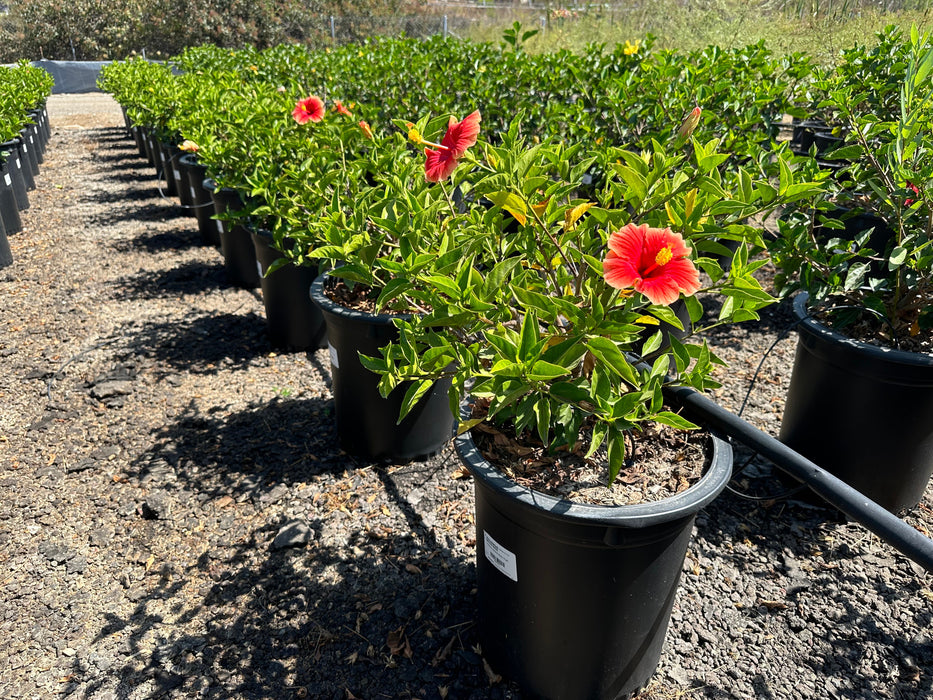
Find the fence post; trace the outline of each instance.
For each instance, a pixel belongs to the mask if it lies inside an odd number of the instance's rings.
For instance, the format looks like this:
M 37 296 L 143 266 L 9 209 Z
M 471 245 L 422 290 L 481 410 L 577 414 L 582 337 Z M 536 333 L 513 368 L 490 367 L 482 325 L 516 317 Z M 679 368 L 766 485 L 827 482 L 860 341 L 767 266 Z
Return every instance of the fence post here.
M 333 15 L 330 16 L 330 20 L 331 36 L 333 41 L 335 41 L 335 19 Z
M 448 19 L 447 15 L 443 15 L 443 37 L 447 39 L 448 33 Z

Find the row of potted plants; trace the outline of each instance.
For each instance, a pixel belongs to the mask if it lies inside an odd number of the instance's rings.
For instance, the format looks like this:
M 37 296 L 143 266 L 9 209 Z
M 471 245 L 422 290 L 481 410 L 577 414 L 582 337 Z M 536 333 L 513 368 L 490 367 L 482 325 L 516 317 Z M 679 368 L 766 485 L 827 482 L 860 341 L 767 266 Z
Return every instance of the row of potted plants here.
M 22 230 L 22 222 L 19 212 L 29 207 L 28 191 L 35 188 L 34 178 L 43 159 L 50 131 L 45 103 L 52 90 L 54 80 L 48 72 L 24 61 L 12 66 L 0 66 L 0 269 L 14 262 L 7 237 Z
M 545 697 L 622 697 L 644 685 L 657 663 L 694 515 L 723 489 L 732 472 L 728 444 L 712 436 L 692 440 L 698 427 L 666 405 L 665 388 L 711 389 L 718 360 L 702 339 L 703 328 L 752 319 L 773 300 L 754 275 L 770 258 L 779 266 L 778 291 L 868 307 L 894 299 L 896 311 L 912 314 L 905 333 L 921 344 L 909 354 L 928 367 L 930 251 L 928 181 L 930 41 L 915 33 L 906 41 L 891 31 L 878 39 L 904 64 L 903 72 L 880 59 L 874 71 L 854 71 L 855 50 L 799 87 L 833 120 L 844 120 L 851 142 L 834 154 L 852 160 L 842 168 L 828 169 L 816 152 L 793 153 L 789 144 L 768 140 L 769 130 L 737 134 L 730 127 L 709 138 L 718 125 L 699 104 L 663 122 L 667 84 L 614 103 L 602 95 L 601 118 L 623 124 L 631 106 L 648 115 L 636 130 L 616 130 L 617 143 L 583 144 L 560 119 L 527 122 L 533 107 L 490 129 L 485 116 L 504 107 L 484 104 L 435 117 L 400 114 L 394 91 L 368 73 L 372 104 L 334 98 L 333 81 L 328 99 L 302 92 L 321 68 L 335 69 L 329 54 L 309 58 L 295 47 L 243 54 L 255 62 L 243 67 L 234 53 L 202 48 L 179 59 L 184 75 L 159 74 L 166 87 L 158 119 L 138 123 L 155 102 L 137 87 L 151 68 L 141 63 L 113 69 L 104 84 L 140 99 L 123 101 L 131 126 L 167 130 L 176 147 L 196 153 L 218 188 L 239 192 L 238 211 L 216 209 L 224 227 L 249 221 L 254 242 L 270 240 L 278 258 L 263 267 L 263 285 L 285 269 L 309 271 L 312 298 L 323 315 L 331 360 L 338 432 L 345 450 L 373 459 L 416 459 L 438 450 L 458 428 L 457 449 L 476 481 L 477 562 L 482 648 L 493 666 Z M 892 241 L 868 250 L 869 231 L 849 240 L 830 234 L 849 218 L 828 216 L 856 183 L 863 201 L 879 196 L 898 231 Z M 634 505 L 623 478 L 650 446 L 664 445 L 665 481 L 681 484 Z M 851 78 L 870 79 L 901 95 L 897 119 L 879 119 Z M 933 421 L 924 419 L 903 441 L 920 440 L 911 479 L 922 495 L 933 461 L 922 457 Z M 805 428 L 825 442 L 858 435 L 863 450 L 867 429 L 827 429 L 834 407 Z M 735 124 L 760 123 L 763 109 L 773 126 L 792 100 L 786 95 L 772 105 L 750 104 Z M 837 314 L 815 318 L 800 296 L 801 326 L 832 324 Z M 565 63 L 611 70 L 596 50 Z M 671 473 L 692 452 L 700 456 L 695 475 Z M 767 236 L 759 223 L 772 212 L 781 214 L 777 234 Z M 925 383 L 895 378 L 914 396 Z M 359 58 L 378 64 L 378 55 L 355 46 Z M 901 404 L 884 409 L 905 423 Z M 457 52 L 450 41 L 430 50 Z M 810 346 L 803 332 L 797 359 Z M 654 62 L 677 68 L 671 55 Z M 428 73 L 407 80 L 425 84 Z

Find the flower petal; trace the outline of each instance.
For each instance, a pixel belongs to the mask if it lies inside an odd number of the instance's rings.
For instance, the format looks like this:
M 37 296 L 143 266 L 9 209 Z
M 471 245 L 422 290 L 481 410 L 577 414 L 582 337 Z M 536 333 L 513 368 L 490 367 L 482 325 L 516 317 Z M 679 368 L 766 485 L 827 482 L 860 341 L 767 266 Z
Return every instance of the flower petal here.
M 457 158 L 453 157 L 451 151 L 437 151 L 425 148 L 425 176 L 428 182 L 437 182 L 449 178 L 458 165 Z
M 478 109 L 457 123 L 452 116 L 441 144 L 450 150 L 454 158 L 459 158 L 471 147 L 475 145 L 479 132 L 481 118 Z

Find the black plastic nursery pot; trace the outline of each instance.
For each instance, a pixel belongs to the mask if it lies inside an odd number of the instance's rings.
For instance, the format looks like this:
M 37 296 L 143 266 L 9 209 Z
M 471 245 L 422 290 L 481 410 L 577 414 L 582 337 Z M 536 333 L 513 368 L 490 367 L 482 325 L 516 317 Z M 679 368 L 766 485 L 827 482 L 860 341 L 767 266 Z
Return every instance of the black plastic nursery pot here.
M 657 668 L 696 514 L 724 489 L 732 475 L 732 452 L 728 442 L 712 437 L 708 469 L 699 482 L 682 493 L 659 502 L 625 506 L 586 505 L 546 495 L 515 484 L 483 457 L 467 432 L 454 440 L 458 455 L 474 477 L 479 637 L 483 655 L 493 670 L 517 682 L 529 696 L 559 700 L 612 700 L 629 697 L 645 685 Z
M 203 183 L 206 178 L 206 166 L 198 162 L 195 154 L 185 154 L 178 159 L 184 182 L 190 196 L 191 202 L 187 211 L 196 218 L 201 236 L 202 245 L 220 246 L 220 237 L 213 216 L 214 212 L 213 201 L 210 193 L 204 188 Z
M 379 377 L 365 368 L 359 361 L 359 355 L 380 356 L 379 348 L 398 338 L 392 315 L 362 313 L 333 302 L 325 293 L 325 287 L 333 281 L 325 272 L 316 278 L 311 287 L 311 298 L 321 310 L 325 319 L 332 370 L 332 390 L 334 397 L 337 429 L 341 447 L 350 454 L 374 460 L 394 460 L 401 461 L 425 459 L 437 453 L 453 436 L 454 420 L 449 407 L 449 381 L 437 381 L 399 424 L 398 419 L 407 384 L 401 384 L 385 399 L 378 392 Z
M 44 145 L 39 134 L 39 125 L 36 121 L 26 126 L 26 139 L 31 152 L 36 160 L 37 166 L 44 162 Z M 36 116 L 31 114 L 34 118 Z
M 0 153 L 5 153 L 4 162 L 10 177 L 16 203 L 19 210 L 22 211 L 29 208 L 30 204 L 28 196 L 26 177 L 23 171 L 23 166 L 21 157 L 19 151 L 19 139 L 16 139 L 0 144 Z
M 2 221 L 0 221 L 0 269 L 7 267 L 13 263 L 13 257 Z
M 261 287 L 261 273 L 258 267 L 255 247 L 250 232 L 241 224 L 229 225 L 221 219 L 213 220 L 220 240 L 220 247 L 224 262 L 225 272 L 230 283 L 237 286 L 249 289 Z M 203 186 L 211 195 L 214 212 L 219 217 L 227 212 L 242 210 L 243 202 L 238 191 L 232 188 L 218 187 L 212 179 L 208 178 L 203 181 Z M 305 291 L 310 288 L 310 281 Z
M 269 231 L 259 230 L 250 232 L 256 263 L 256 267 L 260 280 L 270 342 L 274 347 L 291 351 L 315 350 L 327 346 L 327 329 L 321 309 L 311 300 L 310 293 L 312 285 L 318 274 L 317 268 L 296 265 L 289 263 L 267 274 L 271 265 L 283 255 L 274 247 L 272 235 Z
M 166 184 L 165 195 L 173 197 L 178 195 L 178 181 L 180 177 L 180 172 L 178 169 L 177 158 L 181 156 L 181 151 L 176 148 L 172 143 L 159 142 L 159 150 L 161 166 L 161 175 Z
M 137 125 L 131 126 L 131 134 L 136 144 L 138 153 L 141 158 L 147 158 L 146 144 L 144 127 Z
M 25 147 L 21 136 L 14 140 L 16 151 L 15 162 L 17 170 L 25 184 L 25 190 L 30 191 L 37 189 L 32 168 L 27 157 Z
M 782 442 L 894 514 L 917 506 L 933 473 L 933 356 L 878 347 L 850 339 L 808 317 L 807 294 L 799 294 L 794 300 L 794 312 L 798 320 L 798 344 L 780 432 Z
M 11 235 L 22 231 L 22 225 L 16 193 L 16 184 L 14 180 L 14 174 L 11 170 L 11 164 L 8 156 L 4 156 L 0 151 L 0 201 L 0 219 L 6 232 Z M 26 196 L 24 185 L 20 184 L 23 188 L 22 197 Z
M 24 166 L 27 165 L 32 175 L 33 179 L 39 175 L 39 163 L 37 155 L 37 150 L 34 146 L 34 137 L 31 137 L 31 129 L 25 128 L 20 131 L 21 140 L 20 147 L 23 158 Z

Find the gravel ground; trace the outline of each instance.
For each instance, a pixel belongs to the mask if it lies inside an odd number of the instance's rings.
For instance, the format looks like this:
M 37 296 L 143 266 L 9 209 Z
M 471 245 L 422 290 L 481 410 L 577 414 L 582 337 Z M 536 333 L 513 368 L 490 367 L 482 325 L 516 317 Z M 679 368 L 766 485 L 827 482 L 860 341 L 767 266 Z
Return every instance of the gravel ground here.
M 218 251 L 199 246 L 196 225 L 174 202 L 160 199 L 152 169 L 139 158 L 113 103 L 103 96 L 54 96 L 50 104 L 53 134 L 21 232 L 10 239 L 16 263 L 0 272 L 0 694 L 5 698 L 444 698 L 521 698 L 505 680 L 491 685 L 476 646 L 472 490 L 449 451 L 423 464 L 379 465 L 356 462 L 339 451 L 332 425 L 328 354 L 276 354 L 266 339 L 261 297 L 227 284 Z M 726 491 L 698 519 L 660 666 L 643 698 L 926 698 L 933 695 L 933 578 L 887 545 L 830 510 L 790 498 L 753 502 Z M 757 364 L 789 320 L 779 307 L 758 323 L 716 334 L 718 352 L 732 364 L 716 399 L 736 411 Z M 776 435 L 795 342 L 793 336 L 778 343 L 762 369 L 744 416 Z M 774 493 L 783 487 L 756 461 L 732 487 Z M 933 488 L 907 520 L 928 536 L 933 528 Z

